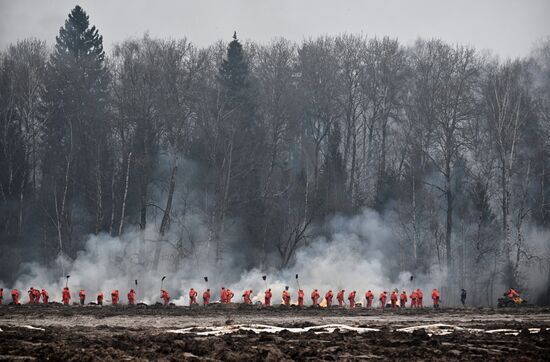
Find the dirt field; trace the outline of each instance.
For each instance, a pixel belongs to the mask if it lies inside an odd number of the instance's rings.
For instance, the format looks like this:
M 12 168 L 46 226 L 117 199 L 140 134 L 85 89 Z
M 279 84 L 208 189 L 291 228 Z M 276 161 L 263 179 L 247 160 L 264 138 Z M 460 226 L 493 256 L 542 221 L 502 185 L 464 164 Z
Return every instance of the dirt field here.
M 491 359 L 508 360 L 550 360 L 550 308 L 500 309 L 444 309 L 437 311 L 428 308 L 421 310 L 386 311 L 361 309 L 354 310 L 335 308 L 328 309 L 243 306 L 244 305 L 214 305 L 209 307 L 109 306 L 0 306 L 0 359 L 17 360 L 45 359 L 60 360 L 237 360 L 277 361 L 282 360 L 352 360 L 363 359 L 416 360 L 420 359 L 471 360 Z

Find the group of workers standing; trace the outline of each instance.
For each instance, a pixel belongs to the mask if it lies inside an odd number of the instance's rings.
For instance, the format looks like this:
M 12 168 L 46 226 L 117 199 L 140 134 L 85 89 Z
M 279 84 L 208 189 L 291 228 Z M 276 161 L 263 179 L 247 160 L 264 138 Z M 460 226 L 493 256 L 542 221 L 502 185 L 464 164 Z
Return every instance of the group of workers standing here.
M 29 300 L 29 304 L 49 304 L 49 293 L 44 289 L 39 290 L 32 287 L 28 290 Z M 62 303 L 69 306 L 71 298 L 71 293 L 68 287 L 64 287 L 62 291 Z M 20 293 L 18 289 L 12 289 L 11 294 L 12 300 L 12 304 L 16 305 L 20 304 Z M 112 305 L 119 305 L 120 295 L 119 290 L 114 290 L 111 294 L 111 301 Z M 132 288 L 127 295 L 129 305 L 135 304 L 136 291 Z M 86 302 L 86 292 L 82 288 L 78 293 L 80 305 L 84 305 Z M 103 305 L 104 296 L 102 292 L 99 292 L 96 297 L 97 303 L 99 305 Z M 3 288 L 0 288 L 0 305 L 3 304 Z
M 389 296 L 389 305 L 394 309 L 398 307 L 405 308 L 410 299 L 410 308 L 423 308 L 423 294 L 421 289 L 415 289 L 408 295 L 406 291 L 393 290 Z M 324 298 L 320 303 L 321 293 L 315 288 L 310 295 L 313 306 L 332 307 L 334 295 L 333 290 L 329 290 L 324 294 Z M 44 289 L 39 290 L 32 287 L 28 290 L 29 304 L 49 304 L 49 293 Z M 222 286 L 220 304 L 230 304 L 235 295 L 233 291 Z M 282 305 L 291 306 L 291 296 L 288 285 L 282 293 Z M 198 292 L 192 287 L 189 291 L 189 306 L 197 305 Z M 70 305 L 71 295 L 69 288 L 65 286 L 62 292 L 62 304 Z M 263 306 L 270 306 L 273 295 L 271 288 L 267 288 L 264 293 Z M 375 294 L 369 289 L 365 294 L 366 308 L 372 308 Z M 383 291 L 379 295 L 380 308 L 385 309 L 388 304 L 388 291 Z M 437 289 L 433 289 L 431 296 L 434 308 L 439 308 L 440 300 L 440 294 Z M 345 306 L 345 290 L 342 289 L 336 293 L 336 299 L 340 307 Z M 118 305 L 120 300 L 120 290 L 112 290 L 111 295 L 111 305 Z M 243 304 L 252 304 L 252 290 L 245 290 L 242 296 Z M 350 308 L 356 308 L 356 291 L 352 290 L 347 296 Z M 303 307 L 305 295 L 304 290 L 298 289 L 296 306 Z M 203 305 L 205 306 L 210 304 L 211 295 L 209 287 L 202 293 Z M 161 289 L 160 299 L 162 299 L 164 305 L 169 305 L 171 297 L 165 289 Z M 133 288 L 127 294 L 128 305 L 135 305 L 136 292 Z M 11 294 L 13 304 L 18 305 L 20 295 L 18 289 L 12 289 Z M 86 305 L 86 291 L 82 288 L 78 294 L 80 305 Z M 96 298 L 96 305 L 103 305 L 104 299 L 103 292 L 98 292 Z M 0 288 L 0 304 L 3 304 L 3 288 Z
M 48 292 L 44 289 L 41 290 L 31 287 L 28 292 L 29 296 L 29 304 L 40 304 L 42 299 L 42 304 L 47 304 L 49 300 L 49 296 Z M 16 305 L 21 304 L 19 303 L 20 293 L 18 289 L 12 289 L 11 293 L 12 303 Z M 3 303 L 4 295 L 3 297 L 4 292 L 3 288 L 0 288 L 0 305 L 4 304 Z
M 399 303 L 399 308 L 405 308 L 410 297 L 410 308 L 423 308 L 423 294 L 420 288 L 412 291 L 409 296 L 404 289 L 399 295 L 397 290 L 393 290 L 389 299 L 391 308 L 397 308 Z M 332 290 L 327 291 L 324 296 L 324 300 L 319 304 L 320 294 L 317 288 L 311 294 L 311 298 L 313 306 L 331 307 L 333 302 L 334 294 Z M 370 289 L 365 293 L 366 305 L 367 308 L 372 308 L 375 295 Z M 438 290 L 434 288 L 432 292 L 433 308 L 439 308 L 440 300 L 440 294 Z M 282 300 L 284 305 L 291 306 L 291 295 L 286 286 L 282 294 Z M 348 294 L 347 298 L 350 308 L 356 308 L 356 298 L 357 292 L 354 290 Z M 379 294 L 380 308 L 385 309 L 387 305 L 388 294 L 386 290 Z M 336 295 L 336 299 L 340 307 L 345 306 L 345 290 L 340 290 Z M 265 291 L 264 305 L 269 306 L 272 297 L 271 288 Z M 301 307 L 304 305 L 304 290 L 298 289 L 298 300 L 297 305 Z

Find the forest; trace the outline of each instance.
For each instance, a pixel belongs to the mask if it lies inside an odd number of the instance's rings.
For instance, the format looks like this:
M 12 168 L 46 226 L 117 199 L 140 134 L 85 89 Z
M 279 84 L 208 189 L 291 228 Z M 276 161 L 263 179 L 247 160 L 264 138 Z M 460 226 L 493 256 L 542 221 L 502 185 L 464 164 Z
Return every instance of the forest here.
M 293 270 L 298 253 L 335 237 L 342 222 L 367 230 L 358 242 L 370 246 L 391 281 L 407 270 L 412 275 L 443 276 L 445 290 L 468 289 L 472 304 L 490 304 L 509 286 L 529 294 L 532 302 L 550 304 L 550 40 L 540 40 L 527 58 L 502 59 L 488 51 L 428 38 L 404 45 L 397 39 L 356 34 L 312 37 L 297 43 L 279 37 L 266 44 L 240 40 L 254 34 L 227 33 L 209 47 L 198 47 L 186 39 L 156 39 L 147 34 L 115 44 L 106 53 L 101 32 L 80 6 L 73 8 L 55 40 L 21 39 L 0 52 L 0 280 L 11 284 L 20 277 L 24 263 L 35 263 L 64 276 L 64 267 L 80 256 L 91 236 L 111 240 L 125 238 L 140 246 L 135 254 L 117 256 L 112 263 L 131 260 L 145 270 L 178 271 L 199 263 L 221 271 L 258 269 Z M 380 242 L 368 226 L 373 219 L 391 232 Z M 345 253 L 346 240 L 338 248 Z

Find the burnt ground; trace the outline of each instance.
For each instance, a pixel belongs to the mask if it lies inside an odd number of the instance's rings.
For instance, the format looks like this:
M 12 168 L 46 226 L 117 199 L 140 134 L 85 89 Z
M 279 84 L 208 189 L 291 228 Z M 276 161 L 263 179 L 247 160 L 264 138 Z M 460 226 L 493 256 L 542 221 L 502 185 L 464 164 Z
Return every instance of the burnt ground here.
M 550 308 L 476 309 L 444 309 L 437 311 L 428 308 L 421 310 L 386 311 L 361 309 L 352 310 L 336 308 L 329 309 L 282 307 L 262 308 L 255 306 L 229 305 L 215 305 L 208 307 L 112 306 L 62 306 L 53 304 L 46 306 L 0 306 L 0 359 L 17 360 L 45 359 L 69 361 L 74 360 L 244 360 L 248 361 L 311 360 L 348 360 L 371 359 L 410 360 L 440 359 L 447 360 L 550 360 Z M 316 329 L 300 332 L 283 330 L 276 333 L 256 332 L 239 329 L 234 326 L 259 324 L 289 328 L 310 327 L 336 323 L 359 328 L 375 328 L 379 331 L 357 331 L 340 328 L 331 333 L 321 333 Z M 407 327 L 432 325 L 438 323 L 448 324 L 448 334 L 438 335 L 437 328 L 429 327 L 421 328 L 409 333 L 397 330 Z M 221 335 L 203 335 L 215 327 L 220 331 L 233 327 L 235 332 Z M 185 328 L 188 333 L 173 333 Z

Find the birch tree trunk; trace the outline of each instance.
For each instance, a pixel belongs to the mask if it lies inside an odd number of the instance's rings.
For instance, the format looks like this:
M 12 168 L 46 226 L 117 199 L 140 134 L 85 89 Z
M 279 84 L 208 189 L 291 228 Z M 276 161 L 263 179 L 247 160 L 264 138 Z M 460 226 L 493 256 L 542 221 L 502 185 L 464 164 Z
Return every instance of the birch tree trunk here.
M 121 214 L 119 227 L 118 232 L 118 236 L 122 235 L 123 228 L 124 226 L 124 222 L 126 203 L 129 181 L 130 167 L 132 155 L 132 152 L 129 152 L 128 157 L 127 163 L 127 167 L 125 180 L 124 197 L 123 195 Z

